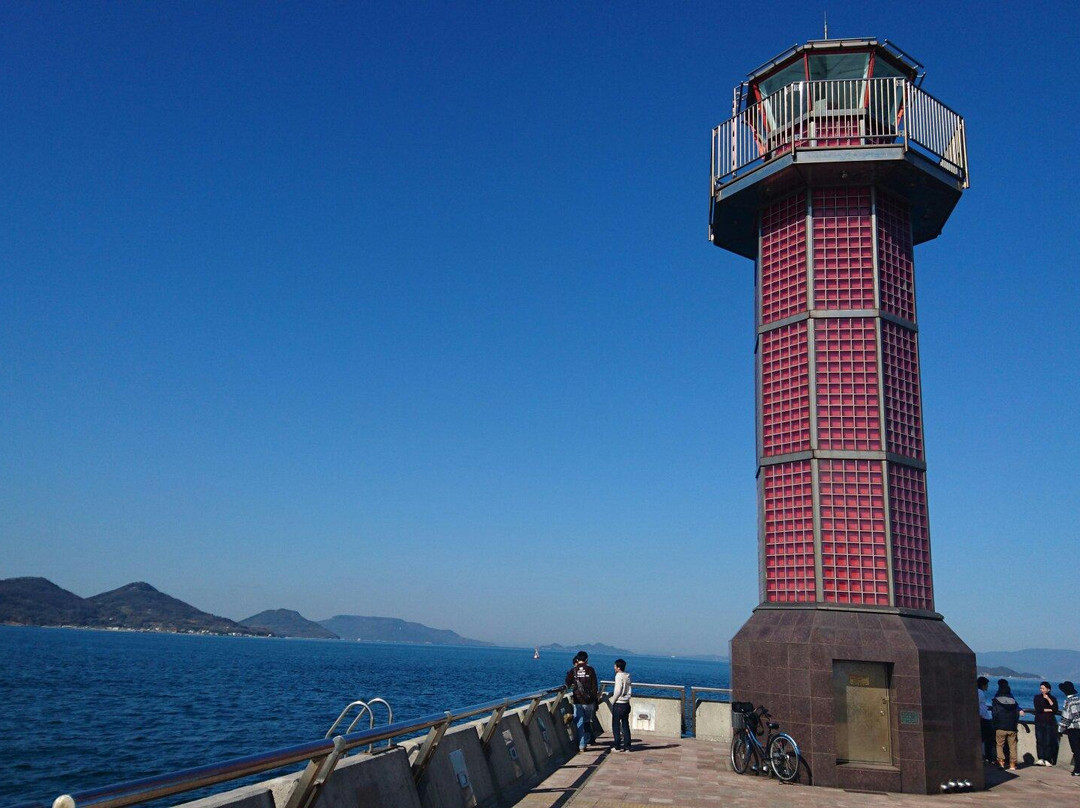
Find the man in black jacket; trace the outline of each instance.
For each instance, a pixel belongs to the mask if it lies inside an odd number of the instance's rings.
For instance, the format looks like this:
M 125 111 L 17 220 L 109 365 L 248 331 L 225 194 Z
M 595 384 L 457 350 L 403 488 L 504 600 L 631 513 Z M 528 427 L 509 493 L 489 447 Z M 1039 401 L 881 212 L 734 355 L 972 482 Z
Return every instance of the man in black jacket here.
M 574 666 L 568 672 L 565 679 L 566 686 L 571 688 L 574 707 L 574 715 L 579 747 L 579 751 L 585 751 L 587 745 L 592 744 L 592 724 L 598 699 L 598 682 L 595 670 L 588 664 L 588 653 L 582 650 L 574 656 Z
M 1017 736 L 1019 717 L 1025 714 L 1012 694 L 1010 686 L 1007 680 L 1003 678 L 998 680 L 998 690 L 991 703 L 992 718 L 996 736 L 998 764 L 1004 769 L 1008 763 L 1009 771 L 1015 771 L 1018 764 Z M 1009 748 L 1011 746 L 1011 761 Z

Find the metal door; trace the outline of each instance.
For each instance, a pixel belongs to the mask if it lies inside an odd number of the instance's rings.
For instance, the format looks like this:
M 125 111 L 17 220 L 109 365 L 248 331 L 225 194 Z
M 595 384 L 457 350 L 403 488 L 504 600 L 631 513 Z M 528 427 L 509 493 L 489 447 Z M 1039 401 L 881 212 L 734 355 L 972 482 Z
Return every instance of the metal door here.
M 889 667 L 888 663 L 844 661 L 836 660 L 833 664 L 833 682 L 837 757 L 839 762 L 882 764 L 892 764 L 890 703 L 889 696 Z

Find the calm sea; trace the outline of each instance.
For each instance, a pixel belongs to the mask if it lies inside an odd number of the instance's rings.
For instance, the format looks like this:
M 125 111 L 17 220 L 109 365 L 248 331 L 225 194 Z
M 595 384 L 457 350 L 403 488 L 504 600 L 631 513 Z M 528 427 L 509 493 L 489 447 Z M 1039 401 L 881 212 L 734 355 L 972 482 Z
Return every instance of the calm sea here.
M 339 641 L 278 640 L 0 626 L 0 806 L 34 800 L 50 803 L 55 796 L 320 739 L 350 700 L 383 697 L 394 707 L 394 720 L 403 720 L 561 684 L 571 660 L 569 655 L 544 654 L 534 661 L 531 649 L 496 649 L 368 644 Z M 729 685 L 729 666 L 724 663 L 653 657 L 628 657 L 628 669 L 635 681 L 718 687 Z M 602 678 L 612 679 L 614 657 L 595 655 L 591 660 Z

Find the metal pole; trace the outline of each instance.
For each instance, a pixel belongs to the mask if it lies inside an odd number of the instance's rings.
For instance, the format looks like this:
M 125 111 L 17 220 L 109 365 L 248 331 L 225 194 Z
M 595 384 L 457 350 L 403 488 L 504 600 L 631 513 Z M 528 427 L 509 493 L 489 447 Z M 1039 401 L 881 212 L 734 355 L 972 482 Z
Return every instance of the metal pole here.
M 437 746 L 448 728 L 452 719 L 452 714 L 449 710 L 445 712 L 445 720 L 431 729 L 421 747 L 416 760 L 412 767 L 414 782 L 419 782 L 423 775 Z
M 284 808 L 309 808 L 317 798 L 322 786 L 333 770 L 344 749 L 345 744 L 343 736 L 338 736 L 333 739 L 333 749 L 329 754 L 322 757 L 313 758 L 308 764 L 293 790 Z

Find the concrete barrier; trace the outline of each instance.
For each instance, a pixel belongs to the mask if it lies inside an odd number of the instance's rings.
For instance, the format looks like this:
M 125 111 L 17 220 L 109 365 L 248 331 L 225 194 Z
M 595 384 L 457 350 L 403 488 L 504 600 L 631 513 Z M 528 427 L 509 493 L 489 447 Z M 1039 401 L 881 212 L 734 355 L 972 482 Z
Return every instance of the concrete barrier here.
M 683 730 L 683 702 L 680 698 L 644 696 L 633 695 L 631 699 L 630 728 L 632 738 L 640 739 L 681 737 Z M 610 737 L 612 726 L 612 712 L 609 698 L 605 697 L 597 709 L 597 721 L 603 732 Z
M 729 702 L 710 701 L 698 699 L 694 706 L 694 734 L 696 738 L 725 742 L 730 742 L 732 738 L 731 706 Z
M 517 715 L 522 724 L 530 751 L 537 771 L 542 775 L 546 775 L 563 761 L 567 757 L 554 730 L 551 713 L 541 705 L 533 714 L 530 720 L 525 724 L 526 708 L 513 711 L 512 715 Z
M 501 803 L 512 804 L 518 801 L 526 792 L 540 781 L 525 731 L 517 714 L 508 714 L 500 720 L 490 742 L 484 751 L 489 771 Z M 479 733 L 483 731 L 483 722 L 477 728 Z
M 527 705 L 504 714 L 486 746 L 480 741 L 490 716 L 448 729 L 434 748 L 418 782 L 412 772 L 428 734 L 405 740 L 391 749 L 373 754 L 357 754 L 342 758 L 319 791 L 317 808 L 483 808 L 500 804 L 514 804 L 545 775 L 563 763 L 576 747 L 563 716 L 573 714 L 566 698 L 550 698 L 537 704 L 526 727 L 522 721 Z M 183 808 L 285 808 L 302 774 L 298 772 L 184 804 Z
M 317 804 L 321 808 L 354 808 L 358 805 L 373 808 L 421 808 L 405 750 L 396 749 L 391 751 L 374 755 L 363 754 L 341 759 L 322 788 Z M 284 808 L 301 774 L 295 773 L 184 804 L 181 808 Z
M 565 757 L 571 756 L 577 749 L 576 733 L 573 723 L 573 706 L 569 699 L 563 698 L 546 703 L 547 709 L 550 716 L 554 734 Z
M 317 804 L 321 808 L 354 808 L 358 805 L 373 808 L 420 808 L 421 804 L 416 791 L 406 753 L 402 750 L 395 749 L 374 755 L 363 754 L 345 758 L 340 761 L 322 789 Z M 276 808 L 283 808 L 283 802 L 278 804 Z
M 1024 763 L 1033 763 L 1038 759 L 1034 723 L 1022 723 L 1018 732 L 1018 749 L 1020 761 Z M 1057 766 L 1068 768 L 1072 766 L 1072 755 L 1067 736 L 1059 736 L 1059 746 Z
M 497 794 L 477 730 L 481 722 L 474 722 L 449 729 L 436 747 L 417 787 L 421 808 L 468 808 L 493 805 L 497 799 Z
M 604 694 L 603 699 L 597 708 L 595 724 L 598 726 L 601 734 L 605 734 L 611 737 L 612 729 L 612 712 L 610 698 L 610 694 Z
M 678 698 L 662 697 L 641 697 L 633 696 L 631 700 L 630 727 L 632 737 L 681 737 L 683 730 L 683 700 Z

